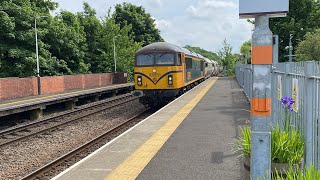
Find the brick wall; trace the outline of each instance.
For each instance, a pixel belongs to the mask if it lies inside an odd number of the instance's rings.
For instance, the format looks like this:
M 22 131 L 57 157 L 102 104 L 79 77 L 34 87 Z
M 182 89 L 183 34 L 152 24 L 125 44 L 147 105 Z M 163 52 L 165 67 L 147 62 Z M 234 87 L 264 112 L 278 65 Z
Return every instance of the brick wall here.
M 87 74 L 89 75 L 84 75 L 84 88 L 87 89 L 87 88 L 100 87 L 100 75 L 98 74 Z
M 83 76 L 85 75 L 66 75 L 68 76 L 64 76 L 64 89 L 66 90 L 70 90 L 83 89 L 84 87 L 83 78 L 84 80 Z
M 112 76 L 113 78 L 112 74 L 100 74 L 101 82 L 101 86 L 104 86 L 112 84 Z
M 42 77 L 41 80 L 41 94 L 51 94 L 56 93 L 63 92 L 65 91 L 64 86 L 64 76 L 54 76 L 50 77 Z
M 33 95 L 38 95 L 38 87 L 37 78 L 35 77 L 30 78 L 32 79 L 32 85 L 33 89 L 32 92 L 33 90 Z
M 45 94 L 60 93 L 65 91 L 81 89 L 86 89 L 104 86 L 115 84 L 127 83 L 127 77 L 122 73 L 110 74 L 104 73 L 106 74 L 98 74 L 76 75 L 59 76 L 47 77 L 41 77 L 41 94 L 43 95 Z M 33 96 L 38 94 L 38 86 L 36 77 L 32 77 L 28 78 L 0 78 L 0 100 L 12 99 L 17 98 L 29 96 Z
M 33 91 L 35 90 L 33 86 L 34 84 L 32 80 L 36 78 L 1 78 L 0 81 L 1 87 L 0 92 L 1 90 L 1 99 L 10 99 L 28 96 L 32 96 L 36 94 L 37 93 Z

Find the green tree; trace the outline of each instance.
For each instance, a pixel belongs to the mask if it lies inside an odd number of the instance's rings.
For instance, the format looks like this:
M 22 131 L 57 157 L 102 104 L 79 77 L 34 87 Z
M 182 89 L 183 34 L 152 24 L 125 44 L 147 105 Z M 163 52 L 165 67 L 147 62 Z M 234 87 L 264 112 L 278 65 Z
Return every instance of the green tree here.
M 62 75 L 67 74 L 92 73 L 113 72 L 114 64 L 113 52 L 114 48 L 113 43 L 113 39 L 115 39 L 117 60 L 117 71 L 127 71 L 131 78 L 134 65 L 134 59 L 136 51 L 141 47 L 142 42 L 135 42 L 133 34 L 133 23 L 117 24 L 113 16 L 110 15 L 110 10 L 104 19 L 100 20 L 96 17 L 96 11 L 87 3 L 83 3 L 84 11 L 76 14 L 66 11 L 61 11 L 57 16 L 51 16 L 50 12 L 54 11 L 58 5 L 52 0 L 20 0 L 18 1 L 0 1 L 0 77 L 19 77 L 34 76 L 36 72 L 35 43 L 35 34 L 34 21 L 36 17 L 43 16 L 47 16 L 47 18 L 39 18 L 37 22 L 37 26 L 39 50 L 40 72 L 41 76 Z M 142 7 L 130 6 L 131 10 L 137 11 L 134 17 L 139 15 L 144 15 L 147 17 L 140 17 L 142 21 L 146 22 L 144 25 L 147 31 L 143 31 L 143 40 L 156 41 L 156 32 L 160 36 L 150 15 L 146 13 Z M 136 37 L 140 37 L 140 33 Z
M 56 10 L 57 6 L 58 8 L 58 3 L 56 2 L 51 1 L 53 0 L 30 0 L 31 4 L 32 2 L 33 7 L 37 7 L 39 11 L 48 15 L 50 12 Z
M 244 42 L 241 47 L 240 50 L 240 52 L 243 56 L 244 59 L 244 55 L 245 55 L 248 61 L 248 63 L 251 63 L 251 40 Z
M 99 50 L 101 54 L 99 58 L 100 62 L 96 68 L 100 72 L 114 72 L 114 49 L 113 38 L 115 38 L 116 57 L 117 65 L 117 72 L 128 72 L 130 76 L 130 79 L 132 79 L 134 66 L 135 54 L 141 47 L 141 43 L 134 42 L 130 35 L 131 26 L 125 26 L 121 28 L 119 24 L 116 24 L 113 18 L 107 15 L 103 21 L 99 42 Z
M 85 52 L 84 62 L 88 64 L 90 64 L 90 72 L 94 73 L 98 73 L 99 72 L 97 68 L 96 68 L 101 60 L 102 59 L 99 59 L 102 53 L 99 49 L 99 40 L 101 35 L 102 25 L 96 15 L 96 11 L 87 3 L 84 3 L 83 6 L 84 9 L 83 12 L 77 14 L 81 26 L 83 26 L 86 40 L 87 48 Z
M 225 39 L 222 44 L 223 47 L 217 52 L 218 55 L 222 64 L 226 69 L 228 75 L 233 75 L 235 70 L 235 63 L 238 57 L 238 55 L 232 53 L 232 48 L 230 44 L 229 45 L 226 39 Z
M 50 19 L 50 23 L 46 37 L 46 42 L 50 45 L 49 49 L 56 58 L 65 62 L 68 68 L 60 69 L 60 73 L 62 71 L 63 74 L 68 74 L 77 73 L 75 74 L 84 73 L 89 73 L 90 64 L 84 62 L 85 52 L 87 47 L 85 35 L 83 25 L 82 27 L 80 23 L 78 17 L 74 14 L 70 12 L 66 11 L 62 11 L 62 12 L 52 19 Z
M 196 53 L 200 54 L 205 57 L 212 60 L 216 61 L 220 63 L 220 59 L 216 53 L 209 51 L 203 49 L 199 47 L 193 47 L 189 45 L 186 45 L 185 48 Z
M 116 23 L 119 24 L 122 29 L 124 27 L 131 24 L 132 28 L 130 32 L 132 35 L 135 42 L 141 42 L 144 46 L 154 42 L 163 41 L 163 40 L 160 35 L 160 31 L 156 28 L 155 24 L 155 20 L 151 18 L 151 15 L 145 11 L 145 9 L 141 6 L 136 6 L 132 4 L 128 3 L 125 3 L 121 4 L 117 4 L 115 7 L 115 11 L 113 15 L 113 17 Z
M 41 15 L 50 16 L 49 12 L 55 9 L 57 5 L 56 3 L 46 0 L 21 0 L 17 1 L 0 1 L 0 40 L 1 38 L 0 47 L 0 58 L 1 62 L 0 73 L 0 77 L 21 77 L 32 76 L 36 74 L 35 44 L 34 21 L 36 17 Z M 42 26 L 47 22 L 43 20 L 38 22 L 39 38 L 39 59 L 41 65 L 46 64 L 51 67 L 57 67 L 56 63 L 50 52 L 46 48 L 47 44 L 44 44 L 42 40 L 46 33 Z M 43 70 L 41 73 L 45 73 Z
M 290 34 L 294 35 L 292 40 L 294 49 L 295 50 L 297 46 L 299 41 L 303 40 L 304 35 L 308 32 L 310 32 L 315 29 L 320 27 L 320 20 L 319 22 L 320 14 L 319 7 L 314 0 L 290 0 L 290 7 L 288 15 L 284 18 L 270 18 L 270 28 L 274 34 L 278 34 L 280 42 L 279 47 L 279 61 L 281 62 L 288 61 L 288 57 L 285 57 L 285 55 L 288 55 L 288 51 L 284 48 L 289 45 L 289 40 Z
M 320 29 L 318 29 L 313 32 L 308 32 L 305 36 L 305 40 L 301 41 L 298 46 L 297 49 L 296 53 L 297 55 L 297 61 L 309 61 L 313 60 L 320 61 Z

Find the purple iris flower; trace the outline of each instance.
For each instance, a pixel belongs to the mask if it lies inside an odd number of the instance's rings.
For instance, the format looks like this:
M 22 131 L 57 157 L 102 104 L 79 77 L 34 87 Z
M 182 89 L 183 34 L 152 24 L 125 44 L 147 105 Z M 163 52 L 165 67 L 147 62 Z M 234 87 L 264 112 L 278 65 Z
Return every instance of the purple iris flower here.
M 296 101 L 292 98 L 286 96 L 282 98 L 281 99 L 283 109 L 285 107 L 286 107 L 291 111 L 293 111 L 293 107 L 292 107 L 295 102 Z
M 294 111 L 293 110 L 292 104 L 288 104 L 287 107 L 290 111 Z
M 291 103 L 289 104 L 294 104 L 295 102 L 296 101 L 292 98 L 290 98 L 289 102 Z
M 289 102 L 289 97 L 285 96 L 286 97 L 282 97 L 281 100 L 282 104 L 286 104 L 285 105 Z

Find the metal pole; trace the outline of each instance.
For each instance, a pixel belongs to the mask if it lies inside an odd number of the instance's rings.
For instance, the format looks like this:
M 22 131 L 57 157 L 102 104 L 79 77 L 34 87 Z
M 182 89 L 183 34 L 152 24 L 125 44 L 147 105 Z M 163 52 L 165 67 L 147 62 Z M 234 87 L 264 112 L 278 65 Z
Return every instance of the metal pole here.
M 37 18 L 36 16 L 35 21 L 35 31 L 36 47 L 36 56 L 37 70 L 36 74 L 37 78 L 38 90 L 38 95 L 41 95 L 41 86 L 40 71 L 39 63 L 38 50 L 38 44 L 37 29 L 37 21 L 36 23 Z
M 292 62 L 292 57 L 293 57 L 292 53 L 293 49 L 292 42 L 293 35 L 291 34 L 290 33 L 289 47 L 289 62 Z
M 245 64 L 246 66 L 248 63 L 248 58 L 247 54 L 244 54 Z
M 271 30 L 269 28 L 269 17 L 265 15 L 263 16 L 257 16 L 255 19 L 255 30 L 252 37 L 252 56 L 253 76 L 251 106 L 251 116 L 250 116 L 252 124 L 251 129 L 251 176 L 254 180 L 259 179 L 271 179 L 270 175 L 271 163 L 271 134 L 270 130 L 271 116 L 272 115 L 271 110 L 271 67 L 273 56 L 272 52 L 273 50 L 273 39 Z
M 273 38 L 273 64 L 277 64 L 279 61 L 279 37 L 278 35 L 274 35 Z
M 277 100 L 278 98 L 278 77 L 276 73 L 273 72 L 276 70 L 276 65 L 278 64 L 279 50 L 279 37 L 278 35 L 274 35 L 273 38 L 273 58 L 272 75 L 272 112 L 272 120 L 271 120 L 273 124 L 277 124 L 276 123 L 278 120 L 279 119 L 278 112 L 279 111 L 277 106 L 278 102 Z
M 115 37 L 113 37 L 114 53 L 114 72 L 116 73 L 117 72 L 116 65 L 116 50 L 115 41 Z
M 315 153 L 315 145 L 313 137 L 314 137 L 313 114 L 314 108 L 313 104 L 314 96 L 314 79 L 311 79 L 310 76 L 315 76 L 314 72 L 315 62 L 305 62 L 304 70 L 305 72 L 305 84 L 304 105 L 305 117 L 304 121 L 305 143 L 305 162 L 307 167 L 310 167 L 311 164 L 316 165 L 314 151 Z

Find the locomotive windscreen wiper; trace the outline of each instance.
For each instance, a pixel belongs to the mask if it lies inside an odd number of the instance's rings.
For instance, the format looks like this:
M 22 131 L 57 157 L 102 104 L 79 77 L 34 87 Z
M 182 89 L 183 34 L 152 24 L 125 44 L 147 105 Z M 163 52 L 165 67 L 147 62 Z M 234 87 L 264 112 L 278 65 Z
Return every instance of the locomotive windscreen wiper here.
M 159 57 L 160 58 L 164 55 L 169 53 L 167 53 L 166 51 L 166 53 L 162 53 Z

